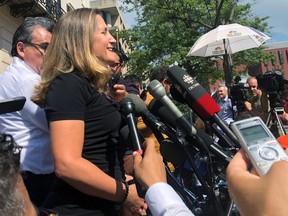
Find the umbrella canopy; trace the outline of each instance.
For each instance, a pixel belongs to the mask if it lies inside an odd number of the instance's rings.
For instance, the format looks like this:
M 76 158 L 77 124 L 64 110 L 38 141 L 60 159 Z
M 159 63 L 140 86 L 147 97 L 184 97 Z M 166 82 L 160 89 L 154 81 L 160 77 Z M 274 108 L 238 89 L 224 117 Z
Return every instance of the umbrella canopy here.
M 227 25 L 220 25 L 216 28 L 210 31 L 199 38 L 192 47 L 187 55 L 188 56 L 200 56 L 204 57 L 209 56 L 224 55 L 226 50 L 228 54 L 232 54 L 240 51 L 258 47 L 270 38 L 266 35 L 260 31 L 251 27 L 245 26 L 238 24 L 229 24 Z

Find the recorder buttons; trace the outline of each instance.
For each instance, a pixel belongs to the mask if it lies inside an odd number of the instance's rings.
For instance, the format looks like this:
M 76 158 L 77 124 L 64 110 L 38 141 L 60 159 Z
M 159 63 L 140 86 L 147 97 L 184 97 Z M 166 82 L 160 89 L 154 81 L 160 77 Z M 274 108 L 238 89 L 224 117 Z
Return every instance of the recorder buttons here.
M 261 157 L 266 160 L 274 160 L 278 158 L 278 151 L 273 148 L 269 147 L 264 147 L 260 149 L 259 152 L 260 157 Z

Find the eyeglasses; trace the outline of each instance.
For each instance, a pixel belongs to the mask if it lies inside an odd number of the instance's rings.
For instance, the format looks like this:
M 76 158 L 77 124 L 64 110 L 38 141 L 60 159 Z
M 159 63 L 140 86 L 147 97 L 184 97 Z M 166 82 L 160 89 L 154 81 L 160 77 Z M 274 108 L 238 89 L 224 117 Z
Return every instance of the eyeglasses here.
M 46 43 L 48 42 L 38 44 L 29 42 L 23 42 L 24 44 L 35 47 L 38 51 L 42 53 L 41 49 L 42 50 L 45 52 L 43 53 L 45 53 L 49 44 L 50 43 Z

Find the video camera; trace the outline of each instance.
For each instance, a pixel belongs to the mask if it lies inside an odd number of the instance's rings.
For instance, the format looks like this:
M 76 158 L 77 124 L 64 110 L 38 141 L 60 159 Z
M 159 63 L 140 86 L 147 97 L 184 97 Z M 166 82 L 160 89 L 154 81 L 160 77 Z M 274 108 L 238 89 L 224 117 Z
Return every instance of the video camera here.
M 282 72 L 278 71 L 270 71 L 263 74 L 259 74 L 256 76 L 258 83 L 258 87 L 262 90 L 267 92 L 268 94 L 271 93 L 282 91 L 284 90 L 284 84 L 288 84 L 288 80 L 285 80 L 282 74 Z
M 279 92 L 283 92 L 285 88 L 283 85 L 288 84 L 288 80 L 285 80 L 281 71 L 270 71 L 263 74 L 258 74 L 256 77 L 258 82 L 258 86 L 261 90 L 266 92 L 269 96 L 270 107 L 273 109 L 276 107 L 283 107 L 283 103 L 282 94 Z
M 236 76 L 234 80 L 234 84 L 231 87 L 230 91 L 230 95 L 233 107 L 235 104 L 238 112 L 245 111 L 245 107 L 244 102 L 247 101 L 247 97 L 249 86 L 247 83 L 240 83 L 241 79 L 239 76 Z

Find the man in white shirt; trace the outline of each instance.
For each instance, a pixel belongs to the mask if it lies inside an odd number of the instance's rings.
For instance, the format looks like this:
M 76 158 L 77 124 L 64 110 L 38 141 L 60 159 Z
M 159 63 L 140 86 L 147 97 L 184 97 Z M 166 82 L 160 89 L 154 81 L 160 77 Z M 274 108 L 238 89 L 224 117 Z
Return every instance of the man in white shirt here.
M 217 97 L 218 95 L 217 104 L 218 104 L 220 108 L 220 112 L 218 112 L 219 117 L 224 121 L 225 121 L 227 125 L 231 125 L 229 124 L 234 121 L 233 116 L 234 115 L 233 110 L 231 99 L 228 96 L 228 88 L 225 86 L 220 86 L 217 91 Z
M 54 173 L 53 159 L 51 153 L 49 131 L 44 111 L 30 100 L 34 90 L 35 85 L 39 84 L 41 78 L 40 75 L 46 49 L 51 39 L 54 23 L 43 17 L 34 17 L 36 18 L 27 17 L 13 35 L 11 54 L 13 58 L 12 64 L 0 75 L 0 100 L 7 99 L 19 96 L 26 96 L 26 102 L 22 110 L 1 115 L 0 118 L 0 133 L 12 135 L 18 145 L 22 147 L 20 158 L 20 168 L 23 172 L 22 176 L 32 202 L 38 206 L 43 202 L 49 190 L 54 178 Z

